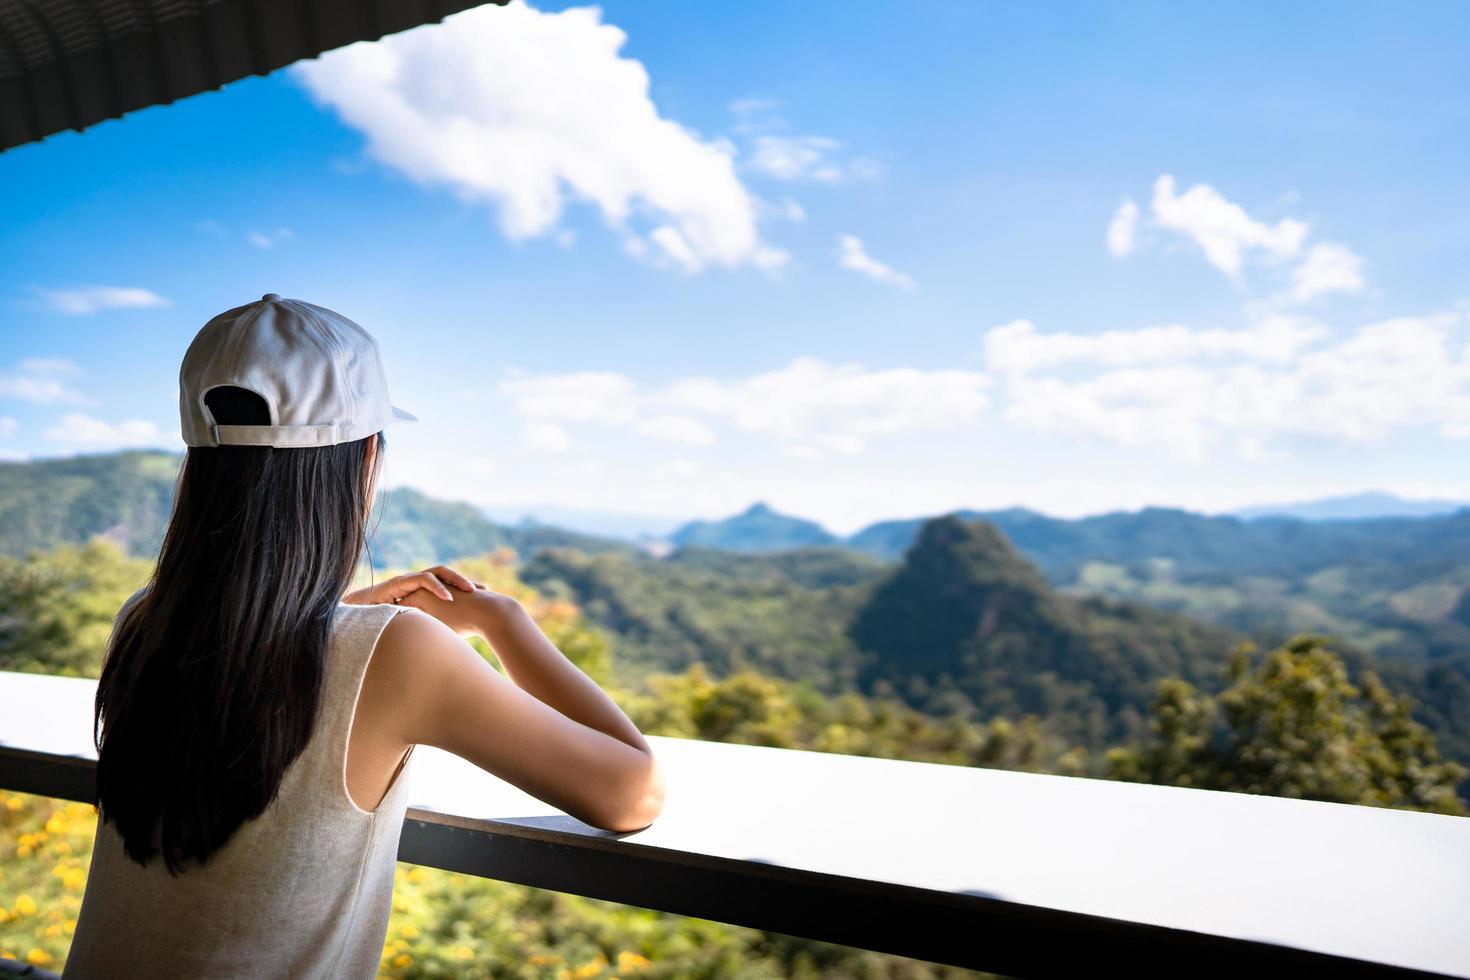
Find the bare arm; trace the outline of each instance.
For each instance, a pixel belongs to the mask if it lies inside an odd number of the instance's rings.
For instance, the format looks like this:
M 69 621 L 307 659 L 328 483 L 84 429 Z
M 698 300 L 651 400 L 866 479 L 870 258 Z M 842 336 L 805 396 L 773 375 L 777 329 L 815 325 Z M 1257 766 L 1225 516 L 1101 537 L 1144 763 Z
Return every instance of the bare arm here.
M 482 588 L 467 592 L 455 588 L 448 602 L 421 588 L 401 602 L 414 609 L 397 615 L 384 632 L 375 660 L 383 657 L 386 682 L 404 693 L 398 719 L 406 744 L 429 744 L 457 754 L 592 825 L 620 832 L 646 828 L 662 810 L 665 789 L 662 769 L 646 740 L 615 702 L 553 645 L 518 602 Z M 493 646 L 510 678 L 500 674 L 456 634 L 479 634 Z
M 569 717 L 651 755 L 651 749 L 640 731 L 612 699 L 594 682 L 553 645 L 522 606 L 510 597 L 496 596 L 491 602 L 503 602 L 502 608 L 488 617 L 487 629 L 482 634 L 500 659 L 512 681 L 519 687 Z

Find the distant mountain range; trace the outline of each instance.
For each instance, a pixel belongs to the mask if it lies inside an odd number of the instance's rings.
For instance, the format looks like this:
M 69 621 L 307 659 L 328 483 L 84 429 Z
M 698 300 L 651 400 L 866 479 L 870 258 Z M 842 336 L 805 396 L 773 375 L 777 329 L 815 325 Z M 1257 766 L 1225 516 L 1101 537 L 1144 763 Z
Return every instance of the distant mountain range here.
M 1305 576 L 1333 567 L 1392 566 L 1415 576 L 1442 566 L 1470 566 L 1470 508 L 1436 516 L 1309 519 L 1274 516 L 1211 516 L 1161 507 L 1065 520 L 1022 508 L 991 511 L 961 510 L 952 516 L 991 523 L 1056 585 L 1078 585 L 1097 561 L 1128 570 L 1136 578 L 1155 578 L 1163 572 L 1173 581 L 1270 575 Z M 158 547 L 167 519 L 180 456 L 156 451 L 126 452 L 0 464 L 0 553 L 20 554 L 102 534 L 118 539 L 134 554 L 151 555 Z M 516 524 L 497 524 L 472 505 L 439 500 L 412 488 L 396 487 L 381 494 L 370 547 L 374 565 L 401 567 L 509 547 L 528 557 L 547 547 L 573 547 L 588 553 L 636 553 L 644 549 L 634 543 L 524 520 Z M 913 543 L 926 518 L 881 521 L 843 538 L 806 519 L 780 513 L 763 502 L 727 519 L 686 523 L 669 535 L 672 546 L 759 554 L 811 547 L 842 547 L 896 562 Z M 1346 509 L 1345 499 L 1311 505 L 1323 513 Z
M 1410 499 L 1379 491 L 1370 491 L 1293 503 L 1251 506 L 1233 511 L 1235 516 L 1249 519 L 1268 517 L 1285 517 L 1313 521 L 1353 520 L 1382 517 L 1423 517 L 1449 514 L 1470 506 L 1470 502 L 1444 499 Z
M 778 513 L 764 503 L 758 502 L 739 514 L 722 520 L 689 522 L 681 526 L 670 535 L 670 541 L 677 547 L 708 547 L 741 552 L 761 552 L 840 543 L 840 539 L 817 523 L 809 520 Z
M 958 510 L 952 516 L 991 523 L 1054 579 L 1068 580 L 1087 562 L 1100 559 L 1128 565 L 1164 560 L 1177 575 L 1299 573 L 1325 567 L 1368 560 L 1401 563 L 1470 562 L 1470 508 L 1430 517 L 1383 517 L 1313 521 L 1288 517 L 1211 516 L 1177 509 L 1153 508 L 1071 519 L 1053 517 L 1023 508 L 990 511 Z M 911 546 L 927 517 L 877 522 L 841 539 L 806 519 L 781 514 L 760 503 L 741 514 L 719 521 L 700 521 L 685 525 L 672 535 L 674 543 L 757 553 L 813 545 L 839 545 L 894 561 Z
M 589 616 L 617 635 L 620 660 L 643 667 L 676 669 L 697 661 L 734 671 L 746 665 L 834 690 L 889 691 L 926 710 L 1051 711 L 1082 722 L 1072 733 L 1093 744 L 1134 726 L 1153 678 L 1171 675 L 1204 681 L 1226 637 L 1247 635 L 1269 644 L 1306 631 L 1328 636 L 1348 654 L 1369 656 L 1417 696 L 1421 712 L 1459 758 L 1470 760 L 1470 509 L 1433 516 L 1319 520 L 1279 517 L 1209 516 L 1161 507 L 1065 521 L 1020 508 L 876 523 L 846 538 L 760 503 L 727 520 L 694 522 L 676 530 L 672 555 L 658 559 L 633 543 L 531 522 L 500 525 L 469 504 L 441 501 L 409 488 L 391 488 L 380 498 L 370 552 L 378 567 L 413 567 L 509 546 L 522 557 L 524 578 L 547 588 L 567 588 Z M 156 450 L 0 464 L 0 554 L 21 555 L 106 534 L 140 557 L 154 554 L 167 522 L 179 457 Z
M 21 555 L 103 535 L 115 539 L 135 556 L 155 555 L 166 527 L 181 456 L 159 451 L 127 451 L 118 453 L 16 462 L 0 462 L 0 554 Z M 370 525 L 369 552 L 376 567 L 420 566 L 508 546 L 526 557 L 546 547 L 574 547 L 590 553 L 638 551 L 634 544 L 526 521 L 513 525 L 495 524 L 471 504 L 438 500 L 411 488 L 395 487 L 381 492 Z

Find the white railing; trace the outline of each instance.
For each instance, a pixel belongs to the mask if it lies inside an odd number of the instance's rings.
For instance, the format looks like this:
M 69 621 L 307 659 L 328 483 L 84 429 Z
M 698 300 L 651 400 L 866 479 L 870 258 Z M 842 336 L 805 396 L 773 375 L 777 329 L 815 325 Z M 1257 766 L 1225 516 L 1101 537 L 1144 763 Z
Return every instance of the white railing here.
M 1470 819 L 1377 808 L 657 737 L 649 738 L 669 778 L 666 808 L 652 828 L 621 836 L 589 827 L 454 756 L 420 746 L 400 848 L 404 861 L 698 917 L 1022 977 L 1095 975 L 1114 967 L 1129 976 L 1210 976 L 1285 975 L 1470 977 Z M 0 672 L 0 788 L 90 801 L 93 681 Z

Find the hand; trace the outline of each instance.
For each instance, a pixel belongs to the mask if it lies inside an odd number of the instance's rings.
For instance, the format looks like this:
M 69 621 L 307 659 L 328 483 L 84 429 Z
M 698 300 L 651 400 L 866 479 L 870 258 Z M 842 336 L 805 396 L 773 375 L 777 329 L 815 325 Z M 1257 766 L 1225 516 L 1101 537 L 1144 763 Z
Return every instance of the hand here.
M 350 592 L 343 596 L 342 601 L 349 604 L 402 604 L 405 599 L 420 591 L 427 592 L 449 603 L 455 600 L 448 586 L 453 586 L 456 590 L 471 592 L 484 586 L 471 580 L 454 569 L 440 565 L 415 573 L 409 573 L 393 577 L 377 584 Z
M 402 599 L 399 604 L 426 612 L 462 636 L 477 635 L 489 641 L 499 632 L 500 625 L 516 612 L 521 611 L 521 606 L 513 597 L 492 591 L 479 583 L 473 583 L 474 588 L 468 592 L 451 588 L 453 600 L 447 601 L 430 589 L 418 589 Z

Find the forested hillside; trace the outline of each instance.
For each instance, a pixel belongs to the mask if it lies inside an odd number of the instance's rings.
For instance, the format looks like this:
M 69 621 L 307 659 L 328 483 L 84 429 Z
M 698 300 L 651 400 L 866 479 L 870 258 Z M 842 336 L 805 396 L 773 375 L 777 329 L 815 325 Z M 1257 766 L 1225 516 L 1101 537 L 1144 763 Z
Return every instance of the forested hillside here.
M 647 656 L 661 637 L 685 635 L 692 646 L 738 636 L 720 669 L 642 670 L 628 683 L 617 665 L 634 640 L 596 625 L 576 604 L 526 587 L 508 551 L 454 561 L 465 573 L 521 600 L 566 656 L 605 686 L 645 733 L 945 763 L 1102 777 L 1465 814 L 1455 790 L 1466 770 L 1443 759 L 1434 734 L 1412 720 L 1413 705 L 1366 671 L 1355 681 L 1335 652 L 1309 639 L 1260 655 L 1243 648 L 1209 666 L 1144 645 L 1161 636 L 1108 606 L 1092 607 L 1053 593 L 992 527 L 945 518 L 927 528 L 909 561 L 897 570 L 830 548 L 766 557 L 695 551 L 671 562 L 549 549 L 529 566 L 581 571 L 613 600 L 634 596 L 621 613 L 639 623 Z M 858 976 L 879 980 L 933 980 L 974 975 L 947 967 L 402 864 L 382 962 L 388 976 L 492 975 L 513 959 L 582 976 Z M 115 541 L 103 539 L 0 561 L 0 668 L 96 676 L 112 616 L 149 573 L 151 562 L 127 556 Z M 1057 685 L 1066 698 L 1042 702 L 1047 715 L 945 711 L 942 698 L 920 711 L 896 698 L 822 691 L 811 679 L 785 679 L 738 665 L 735 655 L 782 649 L 798 664 L 803 644 L 778 645 L 785 636 L 820 627 L 834 654 L 857 645 L 833 632 L 828 621 L 844 609 L 869 611 L 856 635 L 908 660 L 915 673 L 1000 665 L 986 687 L 1012 682 L 1033 665 L 1025 630 L 1039 627 L 1037 653 L 1054 676 L 1091 676 L 1093 685 Z M 62 963 L 84 890 L 95 821 L 91 807 L 0 793 L 0 954 L 52 966 Z M 1071 705 L 1107 704 L 1110 670 L 1130 680 L 1173 665 L 1195 677 L 1158 676 L 1136 736 L 1090 749 L 1068 733 L 1086 732 L 1086 714 L 1070 716 Z M 912 637 L 920 618 L 956 611 L 953 626 Z M 671 590 L 687 589 L 690 602 L 674 616 L 658 617 Z M 1096 644 L 1075 631 L 1090 625 L 1100 629 Z M 637 585 L 648 569 L 673 572 Z
M 1157 682 L 1166 675 L 1213 686 L 1226 652 L 1239 640 L 1220 630 L 1130 604 L 1065 596 L 1054 591 L 1033 564 L 1020 557 L 994 525 L 950 516 L 926 522 L 900 566 L 882 582 L 854 618 L 850 633 L 863 655 L 861 681 L 865 690 L 892 690 L 917 707 L 983 716 L 1035 713 L 1058 722 L 1070 736 L 1090 745 L 1142 734 L 1142 720 Z
M 381 497 L 371 551 L 377 567 L 422 565 L 506 547 L 518 553 L 528 580 L 561 590 L 619 639 L 618 671 L 625 680 L 701 662 L 718 677 L 750 666 L 774 677 L 808 681 L 824 692 L 889 691 L 926 710 L 980 715 L 1043 712 L 1069 734 L 1092 745 L 1138 731 L 1151 683 L 1168 674 L 1212 690 L 1208 672 L 1233 634 L 1275 647 L 1304 632 L 1327 637 L 1356 680 L 1370 667 L 1416 700 L 1416 712 L 1454 758 L 1470 761 L 1470 576 L 1465 562 L 1470 514 L 1310 525 L 1297 521 L 1246 521 L 1159 510 L 1063 521 L 1019 509 L 991 514 L 987 523 L 1001 533 L 970 541 L 971 559 L 927 550 L 905 563 L 834 544 L 773 551 L 737 551 L 689 545 L 660 561 L 627 544 L 537 524 L 497 525 L 468 504 L 443 502 L 409 488 L 393 488 Z M 0 464 L 0 554 L 20 555 L 101 534 L 119 542 L 134 556 L 150 559 L 166 520 L 178 457 L 154 451 Z M 733 528 L 708 527 L 690 536 L 752 544 L 773 523 L 779 540 L 825 539 L 805 523 L 757 506 L 736 519 Z M 922 522 L 879 524 L 858 536 L 878 552 L 914 538 Z M 905 636 L 940 631 L 942 644 L 923 646 Z M 952 608 L 954 592 L 968 593 L 973 603 Z
M 168 520 L 181 456 L 158 451 L 127 451 L 117 453 L 20 462 L 0 462 L 0 554 L 22 556 L 33 550 L 85 542 L 98 534 L 114 539 L 135 557 L 155 556 Z M 531 522 L 508 525 L 493 523 L 470 504 L 438 500 L 409 487 L 398 487 L 381 492 L 370 526 L 369 552 L 375 567 L 432 564 L 453 556 L 484 553 L 505 546 L 527 556 L 545 547 L 574 547 L 588 553 L 637 551 L 631 544 Z
M 961 510 L 953 516 L 994 524 L 1020 553 L 1037 565 L 1053 585 L 1075 594 L 1130 600 L 1278 643 L 1305 632 L 1318 633 L 1391 660 L 1422 664 L 1461 658 L 1470 651 L 1470 509 L 1428 516 L 1319 521 L 1279 518 L 1214 517 L 1161 507 L 1068 520 L 1019 508 L 989 512 Z M 886 560 L 897 560 L 912 545 L 925 518 L 873 523 L 840 543 Z M 777 535 L 763 540 L 741 514 L 722 522 L 704 522 L 701 533 L 715 540 L 737 534 L 743 551 L 772 552 L 787 547 Z M 763 520 L 767 525 L 796 520 L 770 511 Z

